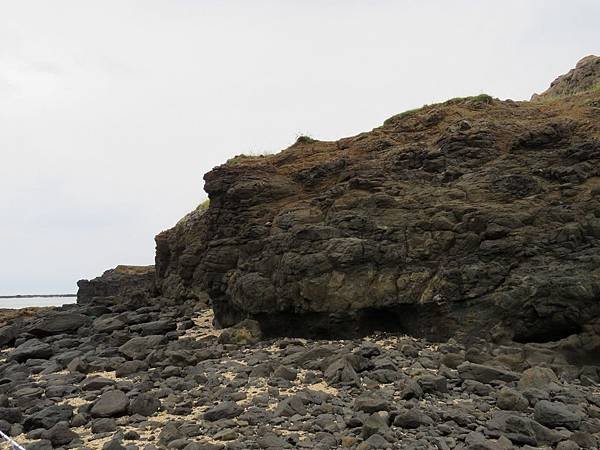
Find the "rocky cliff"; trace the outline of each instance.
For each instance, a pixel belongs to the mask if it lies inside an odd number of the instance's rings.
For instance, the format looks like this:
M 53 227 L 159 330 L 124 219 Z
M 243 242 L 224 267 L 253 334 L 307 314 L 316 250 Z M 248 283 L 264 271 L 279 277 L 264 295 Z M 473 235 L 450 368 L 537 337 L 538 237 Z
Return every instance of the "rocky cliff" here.
M 455 100 L 395 116 L 372 132 L 334 142 L 317 142 L 304 137 L 281 154 L 257 158 L 237 157 L 206 175 L 211 207 L 197 209 L 157 237 L 157 267 L 119 266 L 92 280 L 79 281 L 78 303 L 52 308 L 0 312 L 0 431 L 30 450 L 75 449 L 131 450 L 188 449 L 437 449 L 442 450 L 597 449 L 600 443 L 600 344 L 598 315 L 600 251 L 600 101 L 597 91 L 579 90 L 575 96 L 540 96 L 536 102 L 503 102 L 484 96 Z M 267 335 L 347 336 L 379 329 L 360 339 L 299 339 Z M 225 330 L 214 330 L 207 291 L 220 325 L 238 324 Z M 436 344 L 404 333 L 442 339 L 451 335 L 462 338 Z
M 155 295 L 157 291 L 155 283 L 155 270 L 154 266 L 141 266 L 119 265 L 113 269 L 110 269 L 104 272 L 102 276 L 89 280 L 79 280 L 77 284 L 78 286 L 77 301 L 80 304 L 87 304 L 100 297 L 109 299 L 127 296 L 142 299 Z
M 229 326 L 245 318 L 258 319 L 267 335 L 345 336 L 365 333 L 377 329 L 401 331 L 438 340 L 457 334 L 474 335 L 528 342 L 546 342 L 591 330 L 600 310 L 600 93 L 579 69 L 600 73 L 599 57 L 587 57 L 534 102 L 501 101 L 485 95 L 455 99 L 396 115 L 374 130 L 330 143 L 303 138 L 279 154 L 257 157 L 239 156 L 212 170 L 204 177 L 211 204 L 205 212 L 195 212 L 156 237 L 156 263 L 158 286 L 164 294 L 190 298 L 202 291 L 209 293 L 218 325 Z
M 593 91 L 600 92 L 600 58 L 593 55 L 589 55 L 579 61 L 575 67 L 567 73 L 556 78 L 545 92 L 539 95 L 535 94 L 532 96 L 532 100 L 536 100 L 568 96 Z

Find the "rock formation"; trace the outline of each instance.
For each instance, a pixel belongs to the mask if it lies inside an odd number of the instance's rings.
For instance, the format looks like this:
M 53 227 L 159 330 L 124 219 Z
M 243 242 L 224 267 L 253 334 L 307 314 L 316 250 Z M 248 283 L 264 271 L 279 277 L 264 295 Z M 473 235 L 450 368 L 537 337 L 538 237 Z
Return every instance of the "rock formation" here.
M 600 447 L 600 372 L 598 331 L 600 210 L 599 93 L 583 91 L 574 96 L 545 98 L 535 102 L 502 102 L 486 96 L 455 100 L 395 116 L 372 132 L 330 143 L 303 138 L 281 154 L 257 158 L 238 157 L 206 175 L 211 207 L 197 209 L 158 237 L 156 267 L 119 266 L 90 281 L 79 281 L 78 304 L 16 312 L 0 310 L 0 430 L 29 450 L 117 450 L 378 449 L 437 450 L 592 449 Z M 338 337 L 364 333 L 377 328 L 394 332 L 374 332 L 361 339 L 303 339 L 268 336 L 275 334 Z M 219 324 L 235 326 L 216 331 L 207 291 Z M 404 333 L 440 340 L 454 334 L 444 343 L 434 343 Z
M 155 271 L 154 266 L 136 266 L 120 265 L 112 269 L 105 271 L 102 276 L 89 280 L 82 280 L 78 281 L 77 303 L 82 304 L 90 302 L 93 298 L 104 297 L 133 296 L 146 297 L 156 295 L 155 276 Z
M 500 101 L 486 95 L 456 99 L 396 115 L 374 130 L 332 143 L 303 138 L 279 154 L 256 157 L 238 156 L 204 175 L 210 205 L 205 212 L 196 211 L 156 238 L 157 287 L 166 295 L 189 299 L 204 291 L 210 296 L 218 325 L 230 326 L 246 318 L 260 321 L 265 335 L 338 336 L 360 335 L 375 330 L 394 330 L 441 341 L 458 334 L 529 342 L 548 342 L 595 330 L 600 309 L 600 91 L 593 86 L 600 73 L 599 57 L 586 57 L 568 74 L 560 78 L 535 102 Z
M 575 68 L 571 70 L 566 74 L 560 76 L 551 83 L 550 88 L 540 95 L 534 94 L 531 100 L 536 100 L 561 97 L 594 91 L 600 91 L 600 58 L 593 55 L 589 55 L 578 62 Z

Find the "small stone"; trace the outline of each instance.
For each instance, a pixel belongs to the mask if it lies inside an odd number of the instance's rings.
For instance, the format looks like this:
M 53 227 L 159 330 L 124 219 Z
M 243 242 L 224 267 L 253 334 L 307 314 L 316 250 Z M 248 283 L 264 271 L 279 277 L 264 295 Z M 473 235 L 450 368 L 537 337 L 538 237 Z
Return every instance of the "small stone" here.
M 414 398 L 419 400 L 424 394 L 423 390 L 420 384 L 415 380 L 410 380 L 403 388 L 400 395 L 401 399 L 405 400 L 409 400 Z
M 495 367 L 467 362 L 464 363 L 459 365 L 457 369 L 461 378 L 475 380 L 484 383 L 489 383 L 492 381 L 497 380 L 509 382 L 518 380 L 519 378 L 518 374 L 507 370 Z
M 546 391 L 547 390 L 555 390 L 558 386 L 559 381 L 554 371 L 548 368 L 536 366 L 528 369 L 523 372 L 519 380 L 518 385 L 519 390 L 524 390 L 534 388 Z
M 91 429 L 93 433 L 103 433 L 112 432 L 116 430 L 117 426 L 115 420 L 111 418 L 101 418 L 93 420 L 92 424 Z
M 349 361 L 347 357 L 340 357 L 328 366 L 324 373 L 324 377 L 328 384 L 333 385 L 342 384 L 358 386 L 360 383 L 360 378 Z
M 69 422 L 73 414 L 73 407 L 66 405 L 53 405 L 39 411 L 31 416 L 27 417 L 24 422 L 23 425 L 25 432 L 40 428 L 49 429 L 60 421 Z
M 363 424 L 362 428 L 361 435 L 363 439 L 368 439 L 371 435 L 377 434 L 384 435 L 389 432 L 389 427 L 386 420 L 379 413 L 374 413 L 367 418 Z
M 361 443 L 357 446 L 357 450 L 385 449 L 390 448 L 390 444 L 385 438 L 378 434 L 372 434 L 368 439 Z
M 386 400 L 372 396 L 362 396 L 357 398 L 354 402 L 354 411 L 362 411 L 371 414 L 380 411 L 385 411 L 390 409 L 390 405 Z
M 234 418 L 238 416 L 242 413 L 244 409 L 235 402 L 231 401 L 225 401 L 216 406 L 209 409 L 204 413 L 204 419 L 210 421 L 216 421 L 222 419 L 230 419 Z
M 138 414 L 142 416 L 148 417 L 154 414 L 159 410 L 161 406 L 161 402 L 156 398 L 148 394 L 142 393 L 132 400 L 130 404 L 129 410 L 131 414 Z
M 575 442 L 571 440 L 564 440 L 566 441 L 562 441 L 556 446 L 556 450 L 581 450 L 581 447 Z
M 42 433 L 42 438 L 50 440 L 53 446 L 58 447 L 68 444 L 79 436 L 71 430 L 66 422 L 59 422 L 49 429 Z
M 117 368 L 115 372 L 116 377 L 120 378 L 140 372 L 148 369 L 148 365 L 145 362 L 137 360 L 133 360 L 131 361 L 126 361 Z
M 237 439 L 238 435 L 238 433 L 234 430 L 230 429 L 226 429 L 218 432 L 212 437 L 215 439 L 221 441 L 231 441 Z
M 257 443 L 261 449 L 279 449 L 288 448 L 289 444 L 283 439 L 272 432 L 268 432 L 258 439 L 257 438 Z
M 529 404 L 528 400 L 520 393 L 513 389 L 507 387 L 503 387 L 498 394 L 496 404 L 500 409 L 505 410 L 520 411 L 524 411 L 528 408 Z
M 286 366 L 281 365 L 273 373 L 274 378 L 275 377 L 280 378 L 290 381 L 294 381 L 296 379 L 297 375 L 297 371 Z
M 122 443 L 118 440 L 114 439 L 107 442 L 103 445 L 102 450 L 126 450 L 126 447 L 122 445 Z
M 447 393 L 448 391 L 447 382 L 446 378 L 442 376 L 432 375 L 424 375 L 417 378 L 416 380 L 422 388 L 423 392 L 428 393 Z
M 44 439 L 40 439 L 42 440 L 38 440 L 30 442 L 26 444 L 26 449 L 29 450 L 53 450 L 54 448 L 50 440 Z
M 546 400 L 542 400 L 537 402 L 534 409 L 534 417 L 536 421 L 551 428 L 562 427 L 573 430 L 578 428 L 582 418 L 580 414 L 571 410 L 564 403 L 558 402 L 551 402 Z
M 291 417 L 297 414 L 303 416 L 308 413 L 301 398 L 297 396 L 292 396 L 287 398 L 286 398 L 280 402 L 274 412 L 274 416 L 277 417 L 285 416 L 286 417 Z
M 185 437 L 184 435 L 173 422 L 169 422 L 163 426 L 158 436 L 159 442 L 163 444 L 168 446 L 171 442 L 180 439 L 184 439 Z
M 423 412 L 418 409 L 415 408 L 407 410 L 403 410 L 398 413 L 394 419 L 394 425 L 402 428 L 409 429 L 419 428 L 421 426 L 428 426 L 434 424 L 433 419 Z
M 81 382 L 80 386 L 83 391 L 91 391 L 100 390 L 108 386 L 113 386 L 115 383 L 115 381 L 107 378 L 101 377 L 90 377 L 85 379 L 85 380 Z
M 140 439 L 140 434 L 134 430 L 129 430 L 125 432 L 123 436 L 124 440 L 136 440 Z
M 20 408 L 10 407 L 0 407 L 0 420 L 4 420 L 10 424 L 15 423 L 21 423 L 23 416 L 22 412 Z
M 224 329 L 218 339 L 218 342 L 223 344 L 246 345 L 255 344 L 261 340 L 262 336 L 260 325 L 258 322 L 250 319 L 246 319 L 232 327 Z
M 149 335 L 151 336 L 134 337 L 118 348 L 120 352 L 131 359 L 136 360 L 143 360 L 156 348 L 157 348 L 167 340 L 163 335 Z
M 97 401 L 93 405 L 90 411 L 92 417 L 114 417 L 125 414 L 129 405 L 129 401 L 125 393 L 119 390 L 113 390 L 103 393 Z
M 465 356 L 461 353 L 447 353 L 442 356 L 441 361 L 442 364 L 450 368 L 455 369 L 461 364 L 465 361 Z

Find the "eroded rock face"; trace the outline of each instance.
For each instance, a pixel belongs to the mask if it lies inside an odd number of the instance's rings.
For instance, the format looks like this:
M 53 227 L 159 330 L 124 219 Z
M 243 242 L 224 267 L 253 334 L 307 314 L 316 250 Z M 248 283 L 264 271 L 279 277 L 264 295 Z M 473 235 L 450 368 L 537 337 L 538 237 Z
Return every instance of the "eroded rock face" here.
M 102 276 L 89 280 L 81 280 L 77 282 L 78 287 L 77 302 L 81 304 L 89 303 L 95 298 L 102 297 L 137 296 L 150 296 L 156 294 L 155 273 L 154 266 L 136 266 L 120 265 L 112 269 L 105 271 Z
M 583 58 L 577 63 L 576 67 L 566 74 L 560 76 L 553 81 L 548 89 L 540 95 L 534 94 L 532 100 L 566 96 L 590 91 L 591 90 L 600 90 L 600 57 L 594 55 L 590 55 Z
M 590 325 L 600 310 L 600 110 L 596 106 L 600 93 L 593 92 L 550 103 L 500 101 L 484 96 L 454 100 L 395 116 L 373 131 L 335 142 L 316 142 L 304 139 L 277 155 L 235 158 L 204 176 L 211 204 L 205 213 L 197 212 L 156 237 L 158 286 L 186 299 L 203 290 L 210 294 L 218 325 L 229 326 L 247 317 L 259 321 L 265 335 L 345 336 L 365 333 L 374 329 L 395 330 L 440 341 L 458 333 L 529 342 L 547 342 L 577 334 Z

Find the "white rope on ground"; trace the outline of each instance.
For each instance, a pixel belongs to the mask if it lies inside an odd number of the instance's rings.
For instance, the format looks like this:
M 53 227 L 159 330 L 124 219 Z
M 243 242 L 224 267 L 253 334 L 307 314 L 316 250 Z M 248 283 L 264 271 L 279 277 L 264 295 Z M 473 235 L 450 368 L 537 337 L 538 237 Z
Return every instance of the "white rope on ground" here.
M 12 439 L 0 430 L 0 437 L 5 440 L 9 444 L 11 449 L 16 450 L 27 450 Z

